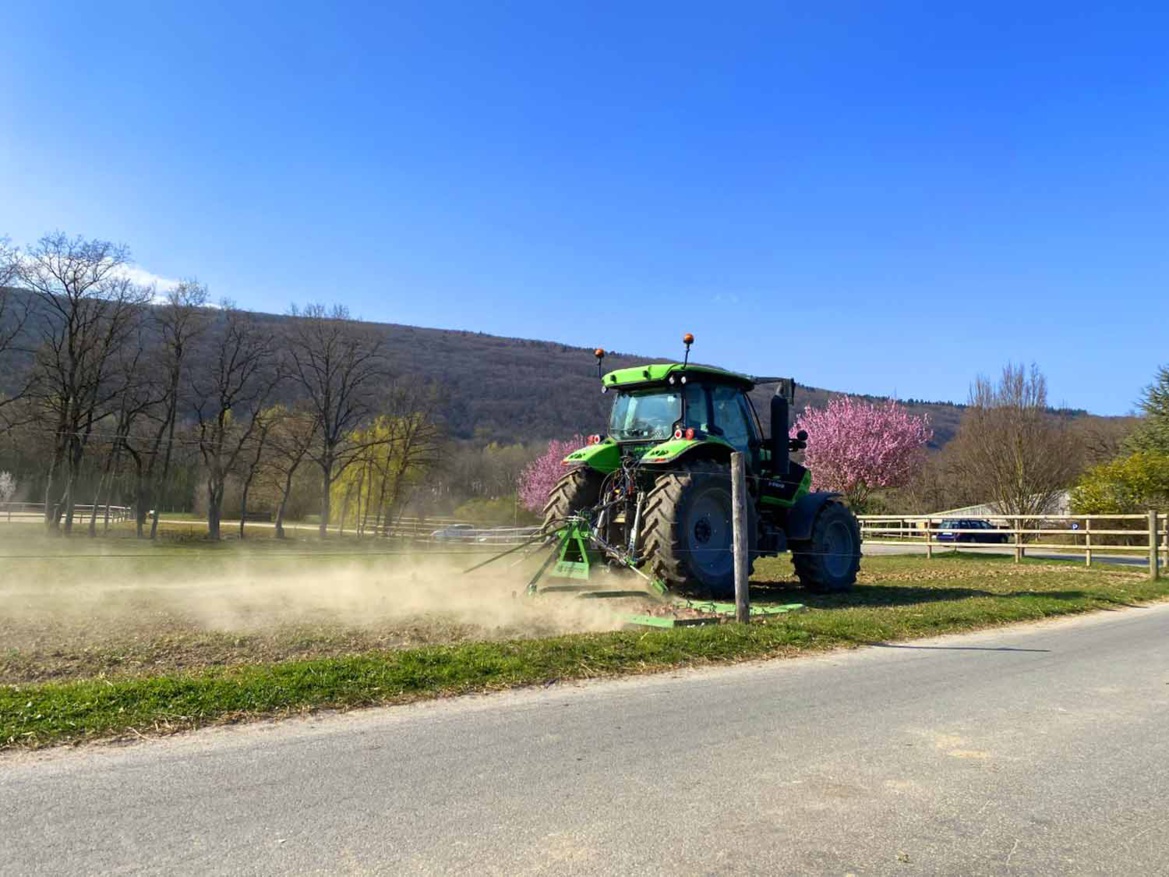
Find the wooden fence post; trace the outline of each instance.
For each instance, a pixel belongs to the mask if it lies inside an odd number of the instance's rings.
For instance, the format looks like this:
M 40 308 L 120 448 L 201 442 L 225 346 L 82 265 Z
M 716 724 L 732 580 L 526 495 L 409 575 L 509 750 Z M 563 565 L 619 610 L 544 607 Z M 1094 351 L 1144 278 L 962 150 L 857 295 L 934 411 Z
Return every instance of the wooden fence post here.
M 1166 555 L 1164 564 L 1169 567 L 1169 515 L 1167 515 L 1163 525 L 1163 536 L 1162 545 Z
M 1092 564 L 1091 524 L 1091 517 L 1085 518 L 1085 550 L 1086 566 L 1091 568 Z
M 1014 559 L 1016 563 L 1020 563 L 1024 556 L 1024 550 L 1022 542 L 1022 520 L 1017 517 L 1014 520 L 1015 530 L 1014 534 L 1015 554 Z
M 749 594 L 749 580 L 747 492 L 746 487 L 744 456 L 740 453 L 735 451 L 731 456 L 731 477 L 732 487 L 734 572 L 736 615 L 736 622 L 747 623 L 750 617 Z
M 1154 581 L 1159 580 L 1160 576 L 1159 551 L 1159 537 L 1158 514 L 1154 509 L 1148 512 L 1149 518 L 1149 578 Z

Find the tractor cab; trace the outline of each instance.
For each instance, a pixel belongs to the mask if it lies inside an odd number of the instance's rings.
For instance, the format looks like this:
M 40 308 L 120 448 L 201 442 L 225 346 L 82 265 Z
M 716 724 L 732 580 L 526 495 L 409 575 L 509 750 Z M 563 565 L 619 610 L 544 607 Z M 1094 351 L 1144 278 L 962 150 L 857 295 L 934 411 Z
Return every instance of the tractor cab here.
M 804 448 L 806 435 L 789 440 L 786 428 L 795 384 L 791 379 L 755 378 L 718 368 L 684 363 L 651 364 L 616 370 L 601 376 L 602 392 L 614 394 L 607 434 L 590 436 L 589 445 L 567 456 L 565 463 L 589 465 L 603 472 L 616 470 L 623 458 L 633 457 L 650 466 L 703 457 L 723 462 L 736 450 L 746 456 L 749 473 L 767 478 L 764 489 L 787 502 L 807 487 L 804 468 L 791 461 L 791 451 Z M 779 385 L 771 403 L 771 423 L 781 425 L 771 438 L 765 437 L 749 394 L 759 382 Z M 596 351 L 599 366 L 605 351 Z
M 609 373 L 602 381 L 606 391 L 612 388 L 617 391 L 611 410 L 608 437 L 619 443 L 644 443 L 683 439 L 691 441 L 714 438 L 746 454 L 759 447 L 761 436 L 758 420 L 745 392 L 754 386 L 749 378 L 719 369 L 666 364 L 631 368 Z M 656 380 L 646 379 L 646 371 Z

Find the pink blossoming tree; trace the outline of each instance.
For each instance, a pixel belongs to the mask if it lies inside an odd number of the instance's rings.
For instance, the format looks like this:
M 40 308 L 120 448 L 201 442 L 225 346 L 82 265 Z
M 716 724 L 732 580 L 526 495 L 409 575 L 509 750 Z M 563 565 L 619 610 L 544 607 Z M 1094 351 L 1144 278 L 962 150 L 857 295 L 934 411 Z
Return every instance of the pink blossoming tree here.
M 808 446 L 804 456 L 805 463 L 813 471 L 814 489 L 841 492 L 856 511 L 863 511 L 874 490 L 905 486 L 917 472 L 925 459 L 925 447 L 933 435 L 926 417 L 911 416 L 905 407 L 892 400 L 882 403 L 872 403 L 847 397 L 833 399 L 825 409 L 806 409 L 792 428 L 792 435 L 802 429 L 808 432 Z
M 568 469 L 562 462 L 566 456 L 584 445 L 586 440 L 579 436 L 575 436 L 566 441 L 556 440 L 551 441 L 546 452 L 536 459 L 523 470 L 519 479 L 519 499 L 523 506 L 531 511 L 538 513 L 542 511 L 552 488 Z

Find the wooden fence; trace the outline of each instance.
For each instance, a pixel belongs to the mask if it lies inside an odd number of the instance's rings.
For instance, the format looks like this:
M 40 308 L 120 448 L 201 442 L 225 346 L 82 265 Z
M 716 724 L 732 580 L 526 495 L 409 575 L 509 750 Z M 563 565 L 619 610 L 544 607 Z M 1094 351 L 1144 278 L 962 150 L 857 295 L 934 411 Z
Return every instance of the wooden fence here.
M 500 527 L 471 523 L 448 518 L 433 518 L 429 519 L 406 518 L 397 520 L 384 528 L 377 534 L 414 541 L 439 543 L 454 542 L 507 545 L 523 543 L 539 532 L 540 527 Z
M 0 521 L 12 522 L 18 520 L 43 519 L 45 512 L 45 503 L 12 502 L 0 503 Z M 132 512 L 131 507 L 112 505 L 97 505 L 98 518 L 103 518 L 108 507 L 111 522 L 120 522 L 130 519 Z M 94 505 L 79 505 L 74 505 L 74 521 L 87 520 L 93 515 Z
M 860 516 L 863 539 L 866 545 L 915 546 L 929 557 L 936 551 L 950 548 L 995 553 L 1011 553 L 1018 562 L 1029 554 L 1081 555 L 1088 566 L 1102 556 L 1148 559 L 1151 573 L 1157 573 L 1159 556 L 1161 566 L 1169 565 L 1169 516 L 1151 511 L 1145 514 L 1101 515 L 998 515 L 975 519 L 943 516 Z M 954 526 L 961 522 L 972 523 L 976 520 L 989 522 L 993 528 Z

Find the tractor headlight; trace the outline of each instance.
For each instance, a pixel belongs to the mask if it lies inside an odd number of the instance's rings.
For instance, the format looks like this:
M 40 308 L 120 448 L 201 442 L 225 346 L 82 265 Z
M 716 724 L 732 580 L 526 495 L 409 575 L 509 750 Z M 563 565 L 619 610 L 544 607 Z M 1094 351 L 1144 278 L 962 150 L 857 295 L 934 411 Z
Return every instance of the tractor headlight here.
M 684 375 L 682 376 L 681 376 L 680 380 L 682 384 L 686 384 L 687 380 L 686 376 Z

